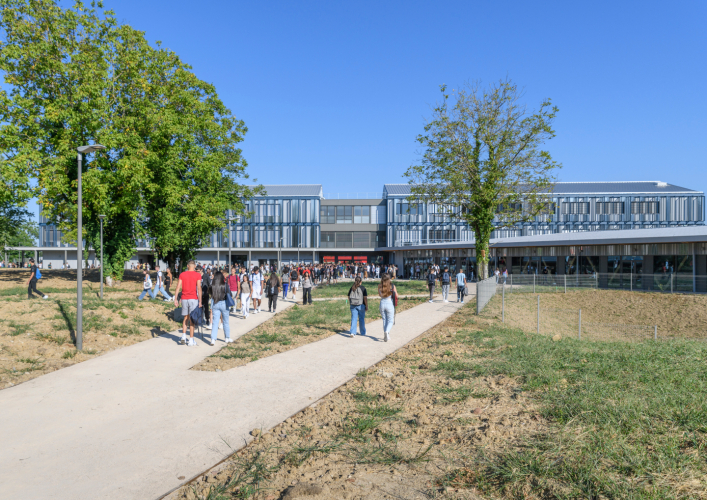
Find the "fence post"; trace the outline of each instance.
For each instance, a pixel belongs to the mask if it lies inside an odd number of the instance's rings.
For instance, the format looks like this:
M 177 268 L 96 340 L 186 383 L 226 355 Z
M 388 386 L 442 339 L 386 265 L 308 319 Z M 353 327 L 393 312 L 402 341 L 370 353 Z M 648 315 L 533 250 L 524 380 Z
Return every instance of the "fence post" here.
M 535 287 L 536 281 L 536 276 L 537 275 L 533 274 L 534 279 L 533 280 L 533 291 L 535 294 L 536 290 L 536 285 Z
M 502 289 L 502 323 L 505 323 L 505 284 L 504 282 Z
M 579 309 L 579 313 L 578 326 L 579 324 L 578 333 L 578 340 L 581 340 L 581 322 L 582 324 L 581 315 L 581 308 Z
M 509 277 L 510 279 L 510 292 L 512 293 L 513 288 L 512 283 L 512 275 L 513 277 L 512 273 Z
M 480 281 L 477 281 L 476 286 L 476 315 L 479 316 L 480 314 L 480 285 Z
M 657 325 L 654 325 L 654 341 L 657 341 Z
M 595 273 L 595 289 L 599 290 L 598 289 L 598 273 Z
M 537 333 L 540 334 L 540 297 L 538 294 L 537 299 Z
M 562 276 L 564 276 L 564 292 L 566 295 L 567 287 L 566 278 L 566 274 Z
M 632 271 L 631 269 L 630 278 L 630 290 L 632 293 Z
M 672 294 L 673 292 L 673 275 L 671 272 L 670 279 L 670 288 Z

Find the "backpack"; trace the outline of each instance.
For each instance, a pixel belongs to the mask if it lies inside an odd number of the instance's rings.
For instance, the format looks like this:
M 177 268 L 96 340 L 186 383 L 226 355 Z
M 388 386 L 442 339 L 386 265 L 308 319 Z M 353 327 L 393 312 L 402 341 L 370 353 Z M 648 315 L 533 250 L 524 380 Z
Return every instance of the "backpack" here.
M 435 282 L 435 277 L 434 273 L 430 272 L 428 275 L 428 283 L 429 285 L 433 285 Z
M 42 277 L 41 273 L 38 267 L 36 270 L 35 276 L 36 274 L 36 279 L 41 279 Z
M 446 272 L 442 274 L 442 283 L 445 284 L 450 284 L 450 274 Z
M 297 280 L 297 271 L 293 270 L 290 275 L 291 279 L 293 280 Z

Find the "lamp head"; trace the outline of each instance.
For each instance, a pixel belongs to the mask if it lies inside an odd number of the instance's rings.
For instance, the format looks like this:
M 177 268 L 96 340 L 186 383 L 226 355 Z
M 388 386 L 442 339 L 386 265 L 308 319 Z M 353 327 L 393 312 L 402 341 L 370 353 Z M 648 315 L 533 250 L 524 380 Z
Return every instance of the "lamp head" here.
M 106 215 L 98 215 L 98 216 L 100 220 L 104 220 L 106 217 Z
M 106 149 L 106 147 L 102 145 L 98 144 L 94 144 L 96 145 L 91 145 L 81 146 L 77 148 L 78 153 L 87 154 L 100 150 Z

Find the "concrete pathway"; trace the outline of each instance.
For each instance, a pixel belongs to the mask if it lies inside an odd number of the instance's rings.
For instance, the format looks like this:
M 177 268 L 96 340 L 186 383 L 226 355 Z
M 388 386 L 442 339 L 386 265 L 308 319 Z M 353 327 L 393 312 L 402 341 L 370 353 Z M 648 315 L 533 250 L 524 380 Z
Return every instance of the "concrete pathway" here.
M 249 432 L 255 428 L 269 429 L 351 379 L 362 368 L 370 367 L 458 310 L 458 303 L 426 303 L 399 314 L 389 343 L 382 342 L 382 321 L 367 324 L 369 336 L 350 338 L 338 335 L 223 372 L 192 371 L 188 369 L 224 345 L 220 340 L 214 348 L 202 342 L 195 348 L 177 345 L 178 332 L 130 346 L 38 378 L 0 392 L 0 417 L 3 427 L 0 455 L 0 499 L 155 499 L 204 472 L 250 440 Z M 231 319 L 232 337 L 240 336 L 273 316 L 263 312 L 245 320 Z M 292 302 L 278 304 L 281 311 Z

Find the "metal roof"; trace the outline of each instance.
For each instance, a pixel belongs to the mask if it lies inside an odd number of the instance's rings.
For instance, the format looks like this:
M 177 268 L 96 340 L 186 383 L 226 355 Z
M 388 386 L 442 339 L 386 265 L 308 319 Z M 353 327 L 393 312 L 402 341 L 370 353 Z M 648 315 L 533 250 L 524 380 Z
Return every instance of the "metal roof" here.
M 556 182 L 552 192 L 557 195 L 567 195 L 571 194 L 576 195 L 583 194 L 581 195 L 644 194 L 686 194 L 690 193 L 703 194 L 701 191 L 697 191 L 663 182 L 659 181 L 621 181 L 617 182 Z M 410 184 L 385 184 L 384 188 L 387 195 L 411 195 Z
M 276 197 L 297 196 L 319 197 L 323 197 L 322 184 L 299 184 L 297 185 L 262 185 L 266 192 L 266 196 Z

